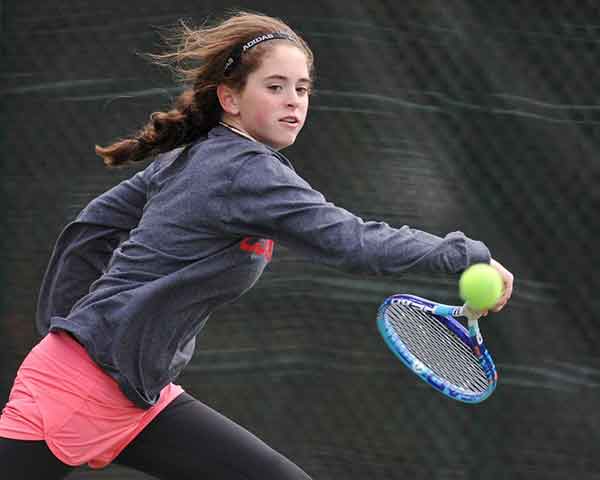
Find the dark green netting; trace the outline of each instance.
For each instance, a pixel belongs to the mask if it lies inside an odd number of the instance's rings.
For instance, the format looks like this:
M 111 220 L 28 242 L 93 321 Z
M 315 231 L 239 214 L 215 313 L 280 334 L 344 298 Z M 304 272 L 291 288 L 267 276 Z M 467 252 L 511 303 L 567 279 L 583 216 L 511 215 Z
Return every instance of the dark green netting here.
M 0 0 L 1 29 L 0 90 L 0 206 L 0 403 L 4 404 L 19 362 L 37 339 L 33 320 L 38 286 L 57 234 L 87 201 L 136 170 L 106 171 L 92 148 L 138 129 L 151 111 L 166 107 L 178 91 L 169 74 L 147 63 L 138 53 L 158 50 L 158 28 L 186 18 L 197 22 L 235 6 L 284 17 L 306 37 L 317 56 L 317 85 L 307 126 L 288 154 L 301 175 L 334 202 L 366 218 L 408 225 L 440 234 L 457 229 L 482 240 L 517 277 L 511 308 L 482 322 L 482 329 L 500 372 L 499 386 L 491 399 L 475 407 L 451 402 L 421 383 L 398 363 L 378 335 L 374 323 L 378 302 L 391 293 L 408 292 L 450 303 L 458 302 L 456 277 L 413 274 L 391 278 L 351 275 L 304 262 L 296 253 L 277 246 L 273 263 L 256 288 L 233 305 L 214 314 L 201 338 L 196 358 L 180 380 L 189 392 L 247 427 L 295 461 L 316 479 L 600 479 L 598 396 L 600 392 L 598 257 L 592 243 L 599 230 L 600 112 L 597 69 L 600 50 L 600 10 L 593 1 L 533 2 L 333 0 L 312 2 L 69 1 Z M 70 478 L 149 478 L 112 466 L 97 475 L 81 469 Z

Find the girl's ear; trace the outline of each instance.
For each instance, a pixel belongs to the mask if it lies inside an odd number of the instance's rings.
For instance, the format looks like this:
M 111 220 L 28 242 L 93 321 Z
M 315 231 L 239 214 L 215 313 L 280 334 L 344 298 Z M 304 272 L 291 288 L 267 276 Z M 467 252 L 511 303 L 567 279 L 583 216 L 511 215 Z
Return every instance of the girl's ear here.
M 238 100 L 238 93 L 233 89 L 223 84 L 219 84 L 216 91 L 221 107 L 224 112 L 232 115 L 236 115 L 239 113 Z

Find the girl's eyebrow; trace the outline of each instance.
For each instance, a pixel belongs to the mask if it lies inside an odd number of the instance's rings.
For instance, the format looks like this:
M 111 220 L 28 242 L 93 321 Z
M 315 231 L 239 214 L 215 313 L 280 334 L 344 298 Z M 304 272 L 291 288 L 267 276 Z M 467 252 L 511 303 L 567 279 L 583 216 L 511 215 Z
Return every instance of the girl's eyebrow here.
M 263 80 L 280 80 L 285 81 L 289 80 L 289 78 L 283 75 L 278 74 L 274 74 L 269 76 L 268 76 Z M 307 83 L 312 83 L 311 79 L 305 77 L 301 77 L 303 78 L 298 79 L 298 82 Z

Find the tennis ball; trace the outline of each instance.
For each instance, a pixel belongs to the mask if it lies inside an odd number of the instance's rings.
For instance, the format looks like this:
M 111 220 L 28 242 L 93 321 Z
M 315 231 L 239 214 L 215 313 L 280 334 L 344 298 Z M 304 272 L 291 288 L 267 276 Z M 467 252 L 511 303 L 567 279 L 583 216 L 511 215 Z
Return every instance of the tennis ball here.
M 461 276 L 459 282 L 459 293 L 462 299 L 471 307 L 478 310 L 488 310 L 497 304 L 503 292 L 503 282 L 499 272 L 488 264 L 480 263 L 471 266 L 464 271 Z

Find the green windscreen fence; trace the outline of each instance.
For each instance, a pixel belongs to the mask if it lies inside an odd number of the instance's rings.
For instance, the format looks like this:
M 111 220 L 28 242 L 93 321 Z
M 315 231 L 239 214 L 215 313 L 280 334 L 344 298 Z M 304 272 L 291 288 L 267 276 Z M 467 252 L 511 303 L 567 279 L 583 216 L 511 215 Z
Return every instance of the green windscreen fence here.
M 600 410 L 600 321 L 597 237 L 599 232 L 600 114 L 598 63 L 600 56 L 600 9 L 594 1 L 537 2 L 334 0 L 307 2 L 239 1 L 163 1 L 0 0 L 0 405 L 6 402 L 18 365 L 39 338 L 33 324 L 38 288 L 57 235 L 88 201 L 141 168 L 106 170 L 92 148 L 138 130 L 152 111 L 167 108 L 180 91 L 169 72 L 152 65 L 139 54 L 160 51 L 160 30 L 182 19 L 198 24 L 238 7 L 283 17 L 305 37 L 316 54 L 316 83 L 308 121 L 296 144 L 285 151 L 299 173 L 332 202 L 370 220 L 383 220 L 395 226 L 407 225 L 441 235 L 457 229 L 488 244 L 494 256 L 515 274 L 515 293 L 507 310 L 482 320 L 481 326 L 500 373 L 496 394 L 480 405 L 464 405 L 446 399 L 413 376 L 390 354 L 374 326 L 378 304 L 391 293 L 412 293 L 447 303 L 458 303 L 457 277 L 416 273 L 385 277 L 351 274 L 305 261 L 297 252 L 278 244 L 270 267 L 255 288 L 237 302 L 214 313 L 199 340 L 196 356 L 178 381 L 193 395 L 257 434 L 306 470 L 315 479 L 600 479 Z M 113 465 L 99 473 L 80 468 L 68 478 L 151 478 Z

